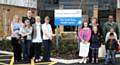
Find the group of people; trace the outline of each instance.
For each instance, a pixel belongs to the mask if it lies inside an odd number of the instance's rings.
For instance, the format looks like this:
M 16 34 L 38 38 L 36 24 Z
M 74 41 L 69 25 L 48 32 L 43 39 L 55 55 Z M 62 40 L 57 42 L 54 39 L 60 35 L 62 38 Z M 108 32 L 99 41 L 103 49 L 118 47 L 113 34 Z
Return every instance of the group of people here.
M 44 22 L 45 23 L 41 24 L 41 20 L 40 16 L 36 16 L 35 19 L 32 15 L 32 11 L 30 10 L 27 11 L 27 16 L 22 18 L 17 15 L 14 16 L 12 21 L 11 24 L 11 42 L 13 47 L 14 57 L 14 62 L 20 62 L 22 61 L 26 63 L 29 63 L 34 56 L 35 58 L 35 60 L 33 61 L 38 62 L 46 62 L 50 61 L 50 57 L 51 43 L 53 33 L 52 30 L 50 23 L 49 25 L 50 20 L 49 16 L 47 16 L 44 18 Z M 41 52 L 41 48 L 43 44 L 43 48 L 44 52 Z M 41 56 L 41 53 L 43 53 L 43 58 L 39 57 Z
M 14 57 L 14 61 L 17 62 L 21 61 L 22 59 L 25 63 L 29 63 L 32 58 L 35 57 L 35 62 L 37 62 L 44 61 L 42 62 L 50 61 L 50 60 L 51 42 L 53 34 L 52 29 L 50 23 L 49 25 L 50 20 L 49 16 L 47 16 L 44 18 L 44 22 L 45 23 L 41 24 L 41 20 L 40 16 L 32 17 L 32 11 L 30 10 L 27 11 L 27 16 L 22 18 L 17 15 L 14 16 L 12 21 L 11 24 L 11 42 L 13 47 Z M 84 19 L 83 21 L 83 25 L 80 27 L 79 34 L 80 43 L 79 56 L 83 57 L 82 58 L 80 61 L 80 63 L 86 63 L 88 58 L 87 58 L 89 55 L 89 59 L 91 63 L 98 63 L 98 52 L 102 42 L 103 44 L 104 42 L 106 49 L 105 64 L 108 64 L 110 62 L 114 64 L 115 64 L 115 54 L 118 47 L 118 42 L 120 33 L 119 32 L 119 28 L 117 22 L 115 22 L 113 16 L 111 15 L 108 16 L 108 21 L 106 21 L 102 28 L 98 22 L 97 18 L 93 17 L 91 20 L 91 21 L 90 25 L 87 19 Z M 43 58 L 39 57 L 41 56 L 41 48 L 43 44 Z
M 113 16 L 111 15 L 108 16 L 108 21 L 104 23 L 103 27 L 102 28 L 98 22 L 97 18 L 93 17 L 91 20 L 91 21 L 90 25 L 87 19 L 85 19 L 83 20 L 83 24 L 81 28 L 80 26 L 79 35 L 80 43 L 79 56 L 83 58 L 80 61 L 80 63 L 86 63 L 87 61 L 87 57 L 89 57 L 89 61 L 92 63 L 98 63 L 98 55 L 99 49 L 104 42 L 105 46 L 106 52 L 105 60 L 105 64 L 109 64 L 111 62 L 113 64 L 115 64 L 115 57 L 116 59 L 115 55 L 118 47 L 118 42 L 120 33 L 119 32 L 119 28 L 117 22 L 115 22 Z

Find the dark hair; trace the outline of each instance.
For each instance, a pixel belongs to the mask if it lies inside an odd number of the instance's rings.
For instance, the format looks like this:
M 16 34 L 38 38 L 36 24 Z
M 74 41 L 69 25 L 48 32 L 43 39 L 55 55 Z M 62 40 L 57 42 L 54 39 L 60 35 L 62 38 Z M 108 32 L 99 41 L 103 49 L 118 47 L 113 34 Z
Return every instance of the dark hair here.
M 110 16 L 114 16 L 111 14 L 109 14 L 108 17 Z
M 86 23 L 84 22 L 89 23 L 89 22 L 88 19 L 84 18 L 86 19 L 83 19 L 82 26 L 83 29 L 84 27 L 84 23 Z M 88 28 L 89 26 L 89 25 L 88 23 Z
M 110 36 L 114 36 L 114 34 L 112 33 L 110 33 Z

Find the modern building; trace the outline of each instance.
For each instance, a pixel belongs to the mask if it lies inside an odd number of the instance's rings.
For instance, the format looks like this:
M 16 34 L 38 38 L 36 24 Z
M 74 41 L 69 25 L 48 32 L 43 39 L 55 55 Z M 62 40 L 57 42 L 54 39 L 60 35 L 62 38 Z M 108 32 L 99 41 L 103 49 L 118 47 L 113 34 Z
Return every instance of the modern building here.
M 8 23 L 3 22 L 6 20 L 6 22 L 7 22 L 13 18 L 11 17 L 15 14 L 18 14 L 24 16 L 26 15 L 26 11 L 29 9 L 32 9 L 34 15 L 36 15 L 38 12 L 38 15 L 42 16 L 41 17 L 43 21 L 44 19 L 45 16 L 50 16 L 51 18 L 51 24 L 53 28 L 53 32 L 55 27 L 54 22 L 54 10 L 57 9 L 82 9 L 83 16 L 84 15 L 88 17 L 86 18 L 89 18 L 93 16 L 97 17 L 98 18 L 100 23 L 102 24 L 106 21 L 109 14 L 113 15 L 119 24 L 120 18 L 120 0 L 0 0 L 0 10 L 1 8 L 0 13 L 0 31 L 4 31 L 3 30 L 4 25 L 8 25 Z M 68 26 L 64 26 L 64 30 L 67 31 L 75 31 L 75 27 Z M 7 17 L 3 15 L 4 14 L 6 14 L 7 16 Z M 7 12 L 7 14 L 5 13 Z
M 109 15 L 111 14 L 112 15 L 116 18 L 117 1 L 118 0 L 38 0 L 37 5 L 38 14 L 43 17 L 47 15 L 50 16 L 51 16 L 52 20 L 54 17 L 54 9 L 82 9 L 82 11 L 83 15 L 87 15 L 89 17 L 87 18 L 94 16 L 99 18 L 99 22 L 102 24 L 103 23 L 107 20 L 108 16 Z M 70 31 L 74 31 L 75 29 L 74 27 L 70 27 L 66 26 L 68 27 L 64 27 L 65 32 L 66 30 Z

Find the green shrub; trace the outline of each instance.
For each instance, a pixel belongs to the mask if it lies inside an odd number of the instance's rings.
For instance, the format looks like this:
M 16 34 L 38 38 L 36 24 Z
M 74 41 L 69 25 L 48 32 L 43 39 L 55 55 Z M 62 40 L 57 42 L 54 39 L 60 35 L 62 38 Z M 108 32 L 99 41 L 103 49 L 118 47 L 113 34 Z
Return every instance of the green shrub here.
M 6 51 L 12 51 L 11 41 L 6 39 L 2 39 L 1 41 L 0 39 L 0 49 Z

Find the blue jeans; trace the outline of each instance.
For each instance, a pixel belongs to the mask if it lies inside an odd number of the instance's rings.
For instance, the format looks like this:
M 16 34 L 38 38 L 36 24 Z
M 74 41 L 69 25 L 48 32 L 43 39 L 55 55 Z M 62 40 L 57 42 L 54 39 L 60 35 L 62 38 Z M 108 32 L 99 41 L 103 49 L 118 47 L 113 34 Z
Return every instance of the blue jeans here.
M 115 58 L 116 60 L 115 53 L 116 55 L 116 50 L 108 50 L 106 51 L 105 64 L 108 64 L 110 62 L 113 64 L 115 64 Z
M 23 40 L 22 46 L 23 56 L 23 60 L 26 61 L 30 61 L 30 57 L 29 59 L 30 55 L 30 49 L 32 42 L 31 40 Z

